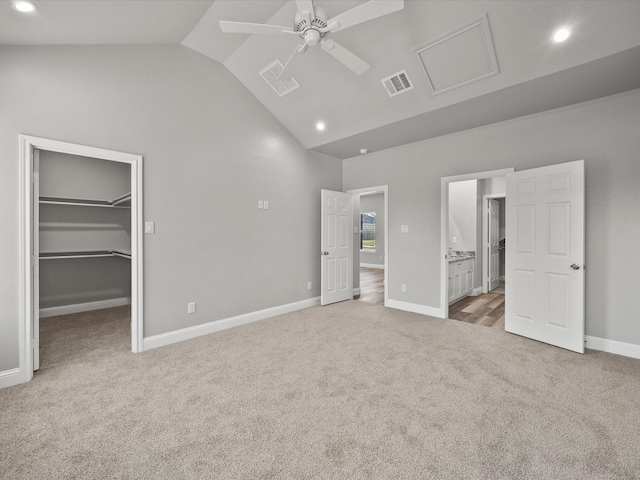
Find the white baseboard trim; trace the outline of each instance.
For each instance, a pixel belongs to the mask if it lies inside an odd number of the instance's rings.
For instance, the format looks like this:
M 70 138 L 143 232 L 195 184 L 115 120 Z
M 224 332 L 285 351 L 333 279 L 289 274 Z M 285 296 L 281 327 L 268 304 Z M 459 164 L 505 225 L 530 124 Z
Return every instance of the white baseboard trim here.
M 361 289 L 359 288 L 353 288 L 353 296 L 356 296 L 361 294 Z
M 211 322 L 144 338 L 143 343 L 143 351 L 149 350 L 191 339 L 223 330 L 262 320 L 284 314 L 319 305 L 320 301 L 320 297 L 316 297 L 310 299 L 283 305 Z
M 20 368 L 15 368 L 13 369 L 7 370 L 0 372 L 0 389 L 5 388 L 16 385 L 23 382 L 21 382 Z
M 40 318 L 53 316 L 70 314 L 115 307 L 127 305 L 131 303 L 130 298 L 126 297 L 119 298 L 69 305 L 39 309 L 39 314 Z
M 440 308 L 431 307 L 412 303 L 389 299 L 387 299 L 385 306 L 391 308 L 412 312 L 435 317 L 440 318 L 445 318 Z
M 612 340 L 596 337 L 585 335 L 585 347 L 587 348 L 620 355 L 638 359 L 640 359 L 640 345 L 633 344 Z
M 384 264 L 376 264 L 360 263 L 360 267 L 371 268 L 380 269 L 384 269 Z

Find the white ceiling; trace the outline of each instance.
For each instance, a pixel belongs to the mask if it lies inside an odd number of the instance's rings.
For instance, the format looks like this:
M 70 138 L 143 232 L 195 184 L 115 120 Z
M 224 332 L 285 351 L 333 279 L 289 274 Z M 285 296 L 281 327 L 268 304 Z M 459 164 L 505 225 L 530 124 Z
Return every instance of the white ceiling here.
M 372 67 L 359 77 L 317 47 L 294 57 L 284 76 L 294 76 L 301 86 L 281 99 L 257 72 L 277 58 L 284 63 L 301 40 L 295 36 L 274 36 L 221 33 L 218 24 L 219 19 L 291 26 L 296 9 L 294 0 L 78 0 L 72 1 L 34 0 L 38 7 L 36 15 L 18 15 L 7 0 L 0 4 L 0 44 L 37 44 L 180 43 L 224 64 L 306 147 L 342 158 L 354 157 L 362 147 L 373 151 L 625 91 L 640 87 L 640 1 L 480 0 L 405 0 L 404 10 L 331 34 L 331 38 L 369 63 Z M 413 50 L 485 14 L 488 19 L 499 70 L 497 74 L 434 96 Z M 416 88 L 391 99 L 379 80 L 405 68 Z M 315 0 L 331 17 L 362 4 L 365 0 Z M 554 29 L 561 25 L 570 25 L 575 33 L 567 43 L 558 45 L 549 40 Z M 324 132 L 316 131 L 315 125 L 320 119 L 328 125 Z

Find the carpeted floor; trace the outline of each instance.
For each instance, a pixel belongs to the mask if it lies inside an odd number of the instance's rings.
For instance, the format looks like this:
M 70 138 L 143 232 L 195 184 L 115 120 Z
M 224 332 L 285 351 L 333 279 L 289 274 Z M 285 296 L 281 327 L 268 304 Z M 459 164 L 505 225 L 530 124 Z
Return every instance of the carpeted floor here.
M 103 311 L 103 330 L 113 332 L 108 342 L 77 333 L 77 341 L 86 340 L 83 352 L 71 353 L 73 342 L 56 340 L 43 347 L 43 366 L 31 383 L 0 390 L 0 477 L 4 479 L 363 479 L 640 479 L 640 361 L 590 350 L 583 356 L 481 326 L 423 316 L 353 301 L 325 307 L 316 307 L 136 355 L 129 352 L 127 333 L 122 317 L 126 312 Z M 84 318 L 89 330 L 95 330 L 101 315 Z

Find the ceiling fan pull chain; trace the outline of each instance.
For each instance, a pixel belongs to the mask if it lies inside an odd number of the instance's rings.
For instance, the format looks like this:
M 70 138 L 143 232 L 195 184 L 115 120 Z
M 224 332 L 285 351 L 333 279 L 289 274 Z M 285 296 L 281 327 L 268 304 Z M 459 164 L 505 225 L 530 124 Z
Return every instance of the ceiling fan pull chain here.
M 283 67 L 282 71 L 277 75 L 277 79 L 280 79 L 281 76 L 284 72 L 290 62 L 295 54 L 299 51 L 302 52 L 306 46 L 306 44 L 296 46 L 294 50 L 287 60 Z

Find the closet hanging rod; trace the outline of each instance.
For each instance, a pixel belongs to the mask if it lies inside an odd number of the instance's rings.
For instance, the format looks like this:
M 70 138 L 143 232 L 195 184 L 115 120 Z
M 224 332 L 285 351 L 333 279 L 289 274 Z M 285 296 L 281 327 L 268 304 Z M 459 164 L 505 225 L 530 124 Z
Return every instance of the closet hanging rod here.
M 85 199 L 58 197 L 41 196 L 38 203 L 47 204 L 67 205 L 82 206 L 95 206 L 100 207 L 123 208 L 130 208 L 130 205 L 124 204 L 131 199 L 131 194 L 128 193 L 112 201 L 106 200 Z

